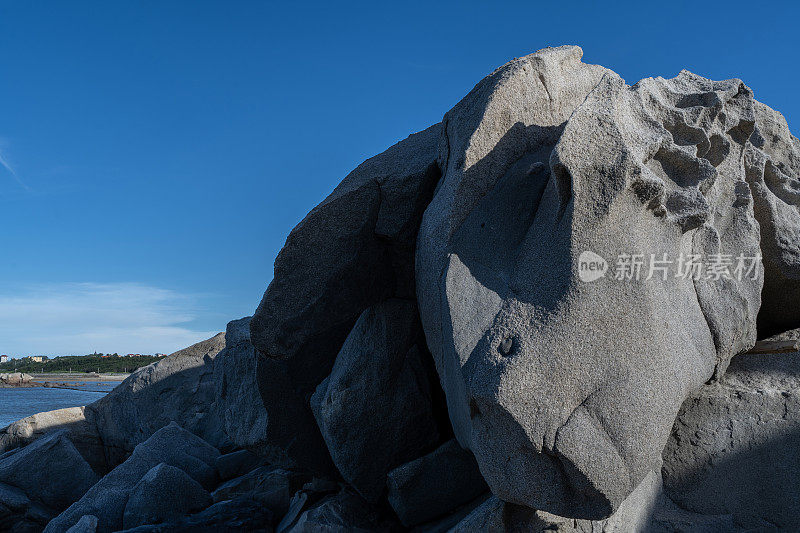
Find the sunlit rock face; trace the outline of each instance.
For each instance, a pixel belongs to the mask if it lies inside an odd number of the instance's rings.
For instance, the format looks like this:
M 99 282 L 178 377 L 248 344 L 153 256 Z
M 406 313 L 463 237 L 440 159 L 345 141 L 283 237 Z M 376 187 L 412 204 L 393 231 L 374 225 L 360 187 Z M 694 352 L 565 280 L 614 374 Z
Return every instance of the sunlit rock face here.
M 797 184 L 787 153 L 798 144 L 773 117 L 768 133 L 762 125 L 767 112 L 741 80 L 711 81 L 685 71 L 672 79 L 648 78 L 631 87 L 608 69 L 582 63 L 579 47 L 560 47 L 515 60 L 489 75 L 444 118 L 439 160 L 442 178 L 421 223 L 416 254 L 417 295 L 425 333 L 439 372 L 457 439 L 473 451 L 492 492 L 501 499 L 564 516 L 598 519 L 611 515 L 651 469 L 659 467 L 660 455 L 684 398 L 724 369 L 732 356 L 753 346 L 764 278 L 761 245 L 763 229 L 755 217 L 752 185 L 772 165 L 782 171 L 780 199 L 796 213 L 798 201 L 786 192 Z M 581 281 L 580 258 L 605 259 L 608 271 L 591 281 Z M 626 269 L 624 258 L 642 254 L 641 274 Z M 790 220 L 780 231 L 798 231 Z M 787 264 L 786 253 L 769 258 Z M 689 269 L 686 262 L 701 262 L 698 270 Z

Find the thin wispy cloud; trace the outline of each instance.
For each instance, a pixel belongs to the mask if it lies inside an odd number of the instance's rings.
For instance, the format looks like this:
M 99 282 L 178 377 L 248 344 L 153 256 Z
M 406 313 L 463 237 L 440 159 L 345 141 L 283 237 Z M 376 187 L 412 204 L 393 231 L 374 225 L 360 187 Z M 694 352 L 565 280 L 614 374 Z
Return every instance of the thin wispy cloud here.
M 52 355 L 84 354 L 96 351 L 106 353 L 170 353 L 211 336 L 217 332 L 193 327 L 195 298 L 169 290 L 136 283 L 60 283 L 34 286 L 0 294 L 0 353 L 18 356 L 35 354 Z
M 14 169 L 9 163 L 2 149 L 0 149 L 0 164 L 13 178 L 18 184 L 26 190 L 29 191 L 30 189 L 27 184 L 23 182 Z

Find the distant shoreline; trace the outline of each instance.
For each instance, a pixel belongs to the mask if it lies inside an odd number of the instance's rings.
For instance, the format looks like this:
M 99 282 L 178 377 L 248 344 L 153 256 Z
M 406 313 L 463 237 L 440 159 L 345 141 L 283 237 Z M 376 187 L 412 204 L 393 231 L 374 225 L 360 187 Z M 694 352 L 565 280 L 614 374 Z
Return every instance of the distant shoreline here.
M 38 373 L 30 374 L 35 382 L 41 382 L 68 381 L 77 382 L 93 382 L 122 381 L 130 375 L 129 373 L 76 373 L 55 372 L 51 373 Z
M 92 373 L 71 373 L 56 372 L 52 373 L 47 373 L 29 374 L 32 380 L 18 383 L 0 383 L 0 388 L 55 388 L 79 390 L 84 390 L 92 392 L 103 392 L 89 389 L 84 389 L 80 386 L 85 383 L 120 383 L 131 374 L 119 373 L 104 373 L 100 374 Z

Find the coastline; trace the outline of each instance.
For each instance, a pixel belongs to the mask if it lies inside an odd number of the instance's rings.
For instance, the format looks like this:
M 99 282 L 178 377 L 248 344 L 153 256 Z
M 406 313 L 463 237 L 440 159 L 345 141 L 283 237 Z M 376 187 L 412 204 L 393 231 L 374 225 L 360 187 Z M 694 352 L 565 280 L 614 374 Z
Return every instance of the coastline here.
M 35 382 L 41 382 L 66 381 L 71 382 L 89 382 L 122 381 L 128 377 L 131 373 L 73 373 L 56 372 L 52 373 L 40 373 L 30 374 Z
M 39 387 L 50 388 L 64 388 L 78 390 L 86 390 L 81 387 L 93 383 L 120 383 L 126 379 L 130 374 L 124 373 L 40 373 L 28 375 L 30 379 L 16 382 L 10 382 L 0 381 L 0 388 L 35 388 Z

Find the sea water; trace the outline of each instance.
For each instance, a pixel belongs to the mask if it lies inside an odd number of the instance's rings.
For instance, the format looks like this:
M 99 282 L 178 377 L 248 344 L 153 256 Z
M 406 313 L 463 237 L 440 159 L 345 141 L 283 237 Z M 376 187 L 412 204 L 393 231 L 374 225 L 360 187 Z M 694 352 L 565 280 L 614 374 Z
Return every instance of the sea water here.
M 87 405 L 99 399 L 120 383 L 118 382 L 63 382 L 69 386 L 74 386 L 83 390 L 37 387 L 0 388 L 0 429 L 15 421 L 28 416 L 41 412 L 70 407 Z

